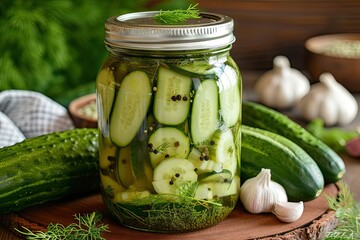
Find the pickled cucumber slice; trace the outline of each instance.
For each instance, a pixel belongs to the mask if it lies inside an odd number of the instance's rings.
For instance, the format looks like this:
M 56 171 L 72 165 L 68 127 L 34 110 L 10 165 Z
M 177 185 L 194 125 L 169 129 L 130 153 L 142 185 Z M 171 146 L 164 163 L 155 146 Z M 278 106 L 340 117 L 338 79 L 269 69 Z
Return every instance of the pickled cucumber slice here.
M 228 129 L 220 129 L 216 131 L 212 139 L 212 145 L 210 151 L 210 158 L 218 162 L 224 163 L 231 160 L 236 159 L 236 150 L 234 140 L 234 138 L 231 130 L 227 128 Z
M 102 137 L 100 137 L 99 142 L 100 145 L 99 150 L 99 166 L 101 169 L 105 169 L 109 167 L 111 164 L 115 162 L 116 158 L 116 153 L 117 147 L 111 143 L 108 142 L 106 138 Z
M 222 164 L 223 163 L 215 162 L 212 160 L 203 161 L 197 171 L 198 175 L 199 174 L 207 172 L 221 172 L 223 168 Z
M 135 71 L 128 74 L 123 80 L 116 98 L 111 117 L 110 118 L 110 132 L 111 140 L 118 146 L 123 147 L 128 145 L 136 135 L 145 117 L 149 107 L 151 99 L 151 86 L 148 75 L 142 71 Z
M 210 200 L 213 199 L 213 195 L 212 184 L 210 183 L 200 183 L 197 188 L 195 193 L 194 197 L 198 199 Z
M 230 66 L 226 66 L 222 74 L 219 79 L 219 92 L 220 112 L 223 120 L 226 126 L 231 127 L 233 126 L 240 120 L 241 106 L 240 82 L 237 75 L 236 71 Z
M 100 173 L 101 184 L 102 184 L 104 190 L 111 194 L 114 194 L 118 192 L 122 192 L 126 190 L 126 188 L 120 184 L 114 179 L 107 175 Z
M 195 193 L 195 198 L 202 199 L 211 200 L 211 199 L 223 197 L 237 194 L 238 192 L 238 186 L 236 182 L 235 178 L 230 182 L 206 182 L 200 183 Z
M 237 178 L 233 178 L 231 182 L 227 183 L 223 183 L 219 182 L 213 184 L 213 196 L 216 197 L 223 197 L 237 194 L 238 192 L 238 187 Z
M 192 82 L 190 78 L 179 74 L 168 69 L 160 66 L 158 73 L 157 85 L 154 100 L 154 108 L 153 113 L 158 122 L 163 124 L 170 125 L 176 125 L 180 124 L 184 122 L 188 116 L 190 107 L 190 94 L 191 86 Z
M 144 139 L 135 138 L 135 140 L 131 142 L 130 146 L 131 152 L 131 163 L 132 171 L 134 178 L 134 182 L 131 186 L 132 189 L 136 189 L 137 191 L 142 190 L 153 190 L 152 183 L 151 185 L 153 171 L 151 166 L 149 153 L 147 145 L 143 143 Z
M 180 158 L 169 158 L 160 162 L 158 166 L 154 169 L 153 182 L 153 186 L 156 192 L 160 194 L 166 193 L 171 194 L 178 194 L 181 186 L 185 184 L 192 183 L 196 183 L 198 175 L 195 173 L 193 164 L 189 160 Z
M 171 157 L 185 158 L 188 156 L 190 149 L 190 142 L 187 136 L 183 132 L 176 128 L 172 127 L 164 127 L 156 130 L 150 137 L 148 142 L 148 146 L 150 151 L 150 158 L 152 166 L 156 167 L 163 159 Z
M 206 79 L 218 79 L 218 77 L 214 68 L 215 67 L 206 63 L 195 62 L 195 63 L 180 65 L 169 65 L 170 69 L 182 75 L 187 76 L 191 78 Z
M 206 141 L 210 141 L 213 135 L 217 128 L 218 122 L 218 89 L 216 81 L 212 80 L 204 80 L 199 86 L 196 92 L 193 103 L 191 119 L 191 125 L 190 125 L 192 140 L 195 145 L 199 145 Z
M 115 194 L 114 197 L 113 201 L 115 202 L 122 203 L 130 202 L 138 200 L 149 196 L 150 194 L 151 193 L 147 190 L 141 191 L 134 191 L 128 190 L 126 191 L 120 192 Z
M 238 164 L 238 158 L 236 152 L 236 147 L 234 142 L 234 138 L 231 130 L 230 129 L 226 129 L 220 130 L 220 129 L 215 132 L 215 133 L 212 139 L 213 144 L 210 150 L 210 158 L 217 162 L 219 162 L 223 164 L 223 169 L 225 169 L 229 170 L 232 174 L 234 176 L 236 172 Z
M 194 167 L 196 167 L 196 168 L 200 166 L 202 161 L 202 156 L 201 152 L 197 149 L 198 148 L 192 147 L 190 152 L 187 158 L 189 160 L 193 163 Z
M 232 178 L 232 174 L 229 170 L 225 169 L 223 171 L 218 173 L 216 172 L 211 172 L 200 174 L 198 180 L 201 182 L 216 182 L 227 183 L 231 182 Z
M 108 68 L 104 68 L 99 71 L 99 72 L 97 76 L 96 85 L 97 83 L 97 111 L 99 112 L 99 116 L 103 116 L 99 118 L 98 119 L 98 123 L 100 128 L 105 132 L 106 127 L 105 127 L 108 122 L 115 94 L 115 78 L 113 72 Z
M 238 170 L 238 163 L 237 158 L 233 158 L 223 163 L 223 169 L 229 170 L 232 174 L 232 176 L 235 176 Z
M 135 180 L 131 163 L 131 152 L 130 147 L 120 148 L 119 153 L 117 159 L 116 168 L 118 177 L 122 185 L 128 188 L 133 184 Z
M 188 160 L 192 162 L 196 170 L 197 175 L 198 174 L 201 174 L 207 172 L 221 172 L 223 168 L 222 165 L 222 163 L 215 162 L 212 160 L 207 158 L 206 155 L 202 154 L 199 150 L 194 147 L 193 147 L 190 152 L 187 158 Z

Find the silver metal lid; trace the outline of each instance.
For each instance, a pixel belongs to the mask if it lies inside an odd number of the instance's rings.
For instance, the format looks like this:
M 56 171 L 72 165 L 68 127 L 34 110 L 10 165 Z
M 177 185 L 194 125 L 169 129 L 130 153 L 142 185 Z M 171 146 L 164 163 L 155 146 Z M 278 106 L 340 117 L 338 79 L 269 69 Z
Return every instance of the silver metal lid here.
M 145 50 L 172 51 L 175 50 L 189 50 L 212 49 L 226 46 L 233 43 L 235 40 L 233 33 L 234 22 L 230 17 L 224 15 L 211 13 L 200 13 L 200 18 L 196 19 L 191 19 L 180 25 L 166 25 L 160 24 L 154 20 L 154 16 L 159 11 L 151 11 L 147 12 L 141 12 L 131 13 L 115 17 L 110 17 L 105 24 L 105 42 L 108 48 L 119 48 Z

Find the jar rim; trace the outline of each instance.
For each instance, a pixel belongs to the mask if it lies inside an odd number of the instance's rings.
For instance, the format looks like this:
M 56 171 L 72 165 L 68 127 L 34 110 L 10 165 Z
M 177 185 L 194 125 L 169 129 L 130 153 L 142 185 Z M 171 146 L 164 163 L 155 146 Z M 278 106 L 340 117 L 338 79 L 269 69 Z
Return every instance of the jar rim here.
M 118 16 L 113 16 L 107 19 L 105 23 L 105 44 L 109 47 L 114 48 L 118 48 L 165 51 L 192 50 L 210 49 L 222 47 L 232 44 L 235 40 L 233 33 L 234 23 L 233 19 L 225 15 L 215 13 L 201 12 L 199 19 L 192 19 L 177 25 L 170 25 L 160 24 L 155 21 L 154 16 L 160 11 L 148 11 L 146 12 L 140 12 L 130 13 Z

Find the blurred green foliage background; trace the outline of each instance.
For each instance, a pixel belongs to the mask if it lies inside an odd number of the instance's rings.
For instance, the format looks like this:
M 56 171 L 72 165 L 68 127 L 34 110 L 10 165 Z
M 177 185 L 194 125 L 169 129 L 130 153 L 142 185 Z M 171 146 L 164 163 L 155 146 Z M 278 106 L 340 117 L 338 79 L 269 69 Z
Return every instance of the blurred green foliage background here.
M 98 70 L 108 53 L 104 45 L 104 23 L 108 17 L 136 11 L 155 10 L 169 10 L 188 7 L 191 2 L 187 0 L 105 0 L 99 1 L 93 0 L 0 0 L 0 91 L 8 89 L 26 89 L 41 92 L 65 106 L 75 97 L 90 93 L 95 91 L 95 81 Z

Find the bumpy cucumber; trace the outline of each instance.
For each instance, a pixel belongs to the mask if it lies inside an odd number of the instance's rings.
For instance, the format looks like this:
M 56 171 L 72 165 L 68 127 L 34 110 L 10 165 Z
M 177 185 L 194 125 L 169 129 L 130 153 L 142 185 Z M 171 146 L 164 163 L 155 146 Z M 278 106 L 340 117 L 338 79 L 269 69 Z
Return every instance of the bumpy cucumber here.
M 343 161 L 335 151 L 334 151 L 324 143 L 310 133 L 300 125 L 281 113 L 259 104 L 252 102 L 244 102 L 242 112 L 242 120 L 244 124 L 274 132 L 287 138 L 294 142 L 306 151 L 317 163 L 324 177 L 326 183 L 333 183 L 341 179 L 345 172 L 345 165 Z
M 148 143 L 149 148 L 150 152 L 150 158 L 152 166 L 156 167 L 163 159 L 171 157 L 186 158 L 190 151 L 190 142 L 187 136 L 183 132 L 176 128 L 172 127 L 163 127 L 156 130 L 150 137 Z
M 272 179 L 282 185 L 285 188 L 289 201 L 308 201 L 314 199 L 319 196 L 323 189 L 324 185 L 324 181 L 323 176 L 317 164 L 303 149 L 293 142 L 286 138 L 272 132 L 243 125 L 242 130 L 241 157 L 241 182 L 255 176 L 264 168 L 271 169 Z
M 170 125 L 176 125 L 180 124 L 185 121 L 188 116 L 190 108 L 190 93 L 192 81 L 189 77 L 181 75 L 171 70 L 164 67 L 159 67 L 158 75 L 154 100 L 154 105 L 153 112 L 155 117 L 159 123 Z
M 224 122 L 226 126 L 231 127 L 238 123 L 240 119 L 241 111 L 241 95 L 240 90 L 241 88 L 239 79 L 238 79 L 236 71 L 230 66 L 226 66 L 223 73 L 221 75 L 219 81 L 219 89 L 220 111 L 221 115 Z
M 193 164 L 189 160 L 180 158 L 169 158 L 160 162 L 158 166 L 154 169 L 153 184 L 155 191 L 160 194 L 165 193 L 174 194 L 178 194 L 180 189 L 182 185 L 189 183 L 194 183 L 197 181 L 198 175 L 195 173 Z
M 218 89 L 216 81 L 212 80 L 206 80 L 201 82 L 196 91 L 194 99 L 192 108 L 191 123 L 190 127 L 191 131 L 192 140 L 195 145 L 198 145 L 211 140 L 211 138 L 216 130 L 218 122 Z
M 120 88 L 115 101 L 110 119 L 110 136 L 112 141 L 118 146 L 123 147 L 129 144 L 135 136 L 144 120 L 150 104 L 152 91 L 150 81 L 148 75 L 142 71 L 135 71 L 128 74 L 121 83 Z
M 49 201 L 69 196 L 79 195 L 98 190 L 99 186 L 98 130 L 96 129 L 74 129 L 27 139 L 20 143 L 7 147 L 0 148 L 0 214 L 18 211 L 27 207 Z

